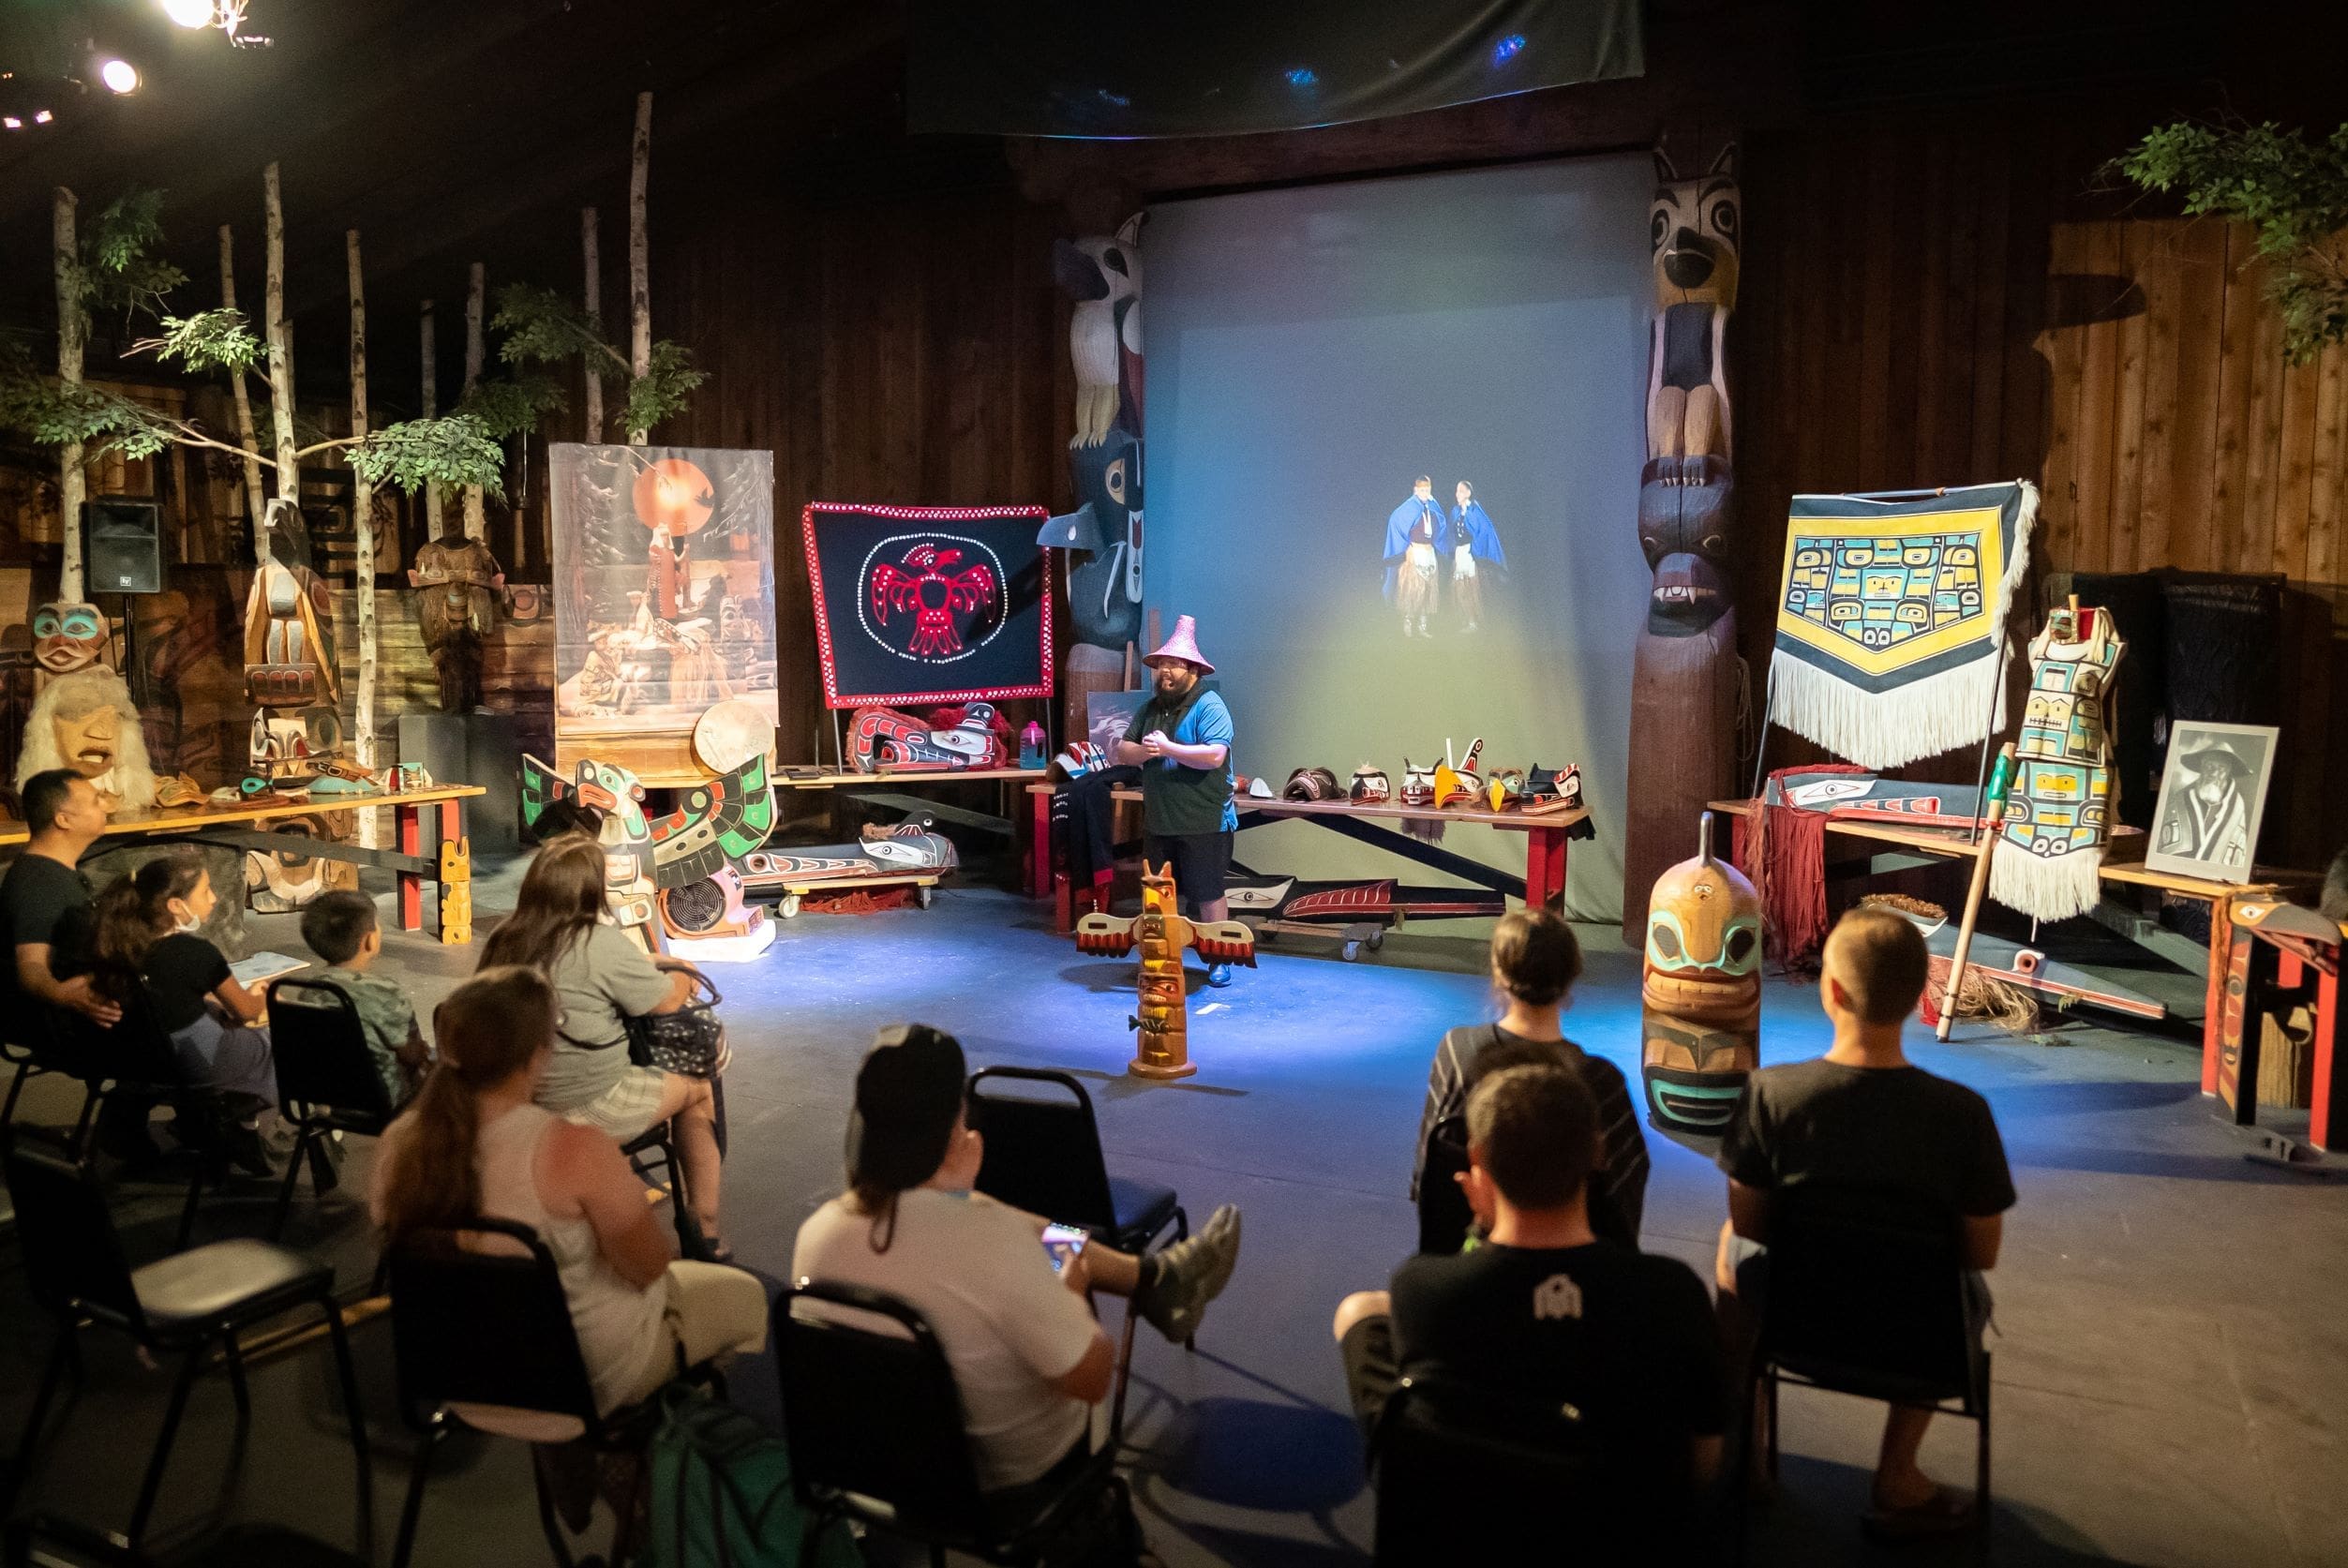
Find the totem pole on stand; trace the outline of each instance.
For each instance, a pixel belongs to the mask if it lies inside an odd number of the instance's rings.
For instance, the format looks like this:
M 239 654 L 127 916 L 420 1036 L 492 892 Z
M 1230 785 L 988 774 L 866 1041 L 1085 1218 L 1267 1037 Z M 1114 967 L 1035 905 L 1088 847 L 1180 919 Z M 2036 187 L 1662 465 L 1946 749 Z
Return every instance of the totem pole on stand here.
M 1182 954 L 1186 948 L 1195 948 L 1205 962 L 1255 964 L 1253 930 L 1239 920 L 1199 922 L 1181 917 L 1172 864 L 1154 870 L 1144 860 L 1142 914 L 1129 918 L 1089 913 L 1079 919 L 1075 935 L 1080 951 L 1119 957 L 1138 947 L 1141 954 L 1136 1010 L 1128 1023 L 1137 1033 L 1136 1055 L 1127 1068 L 1129 1073 L 1145 1078 L 1174 1079 L 1196 1072 L 1187 1048 L 1187 994 Z
M 1711 1136 L 1720 1133 L 1736 1109 L 1750 1072 L 1758 1066 L 1762 906 L 1750 880 L 1712 855 L 1712 813 L 1700 815 L 1697 856 L 1667 870 L 1653 886 L 1648 906 L 1642 980 L 1642 1078 L 1652 1122 L 1661 1128 Z
M 1647 421 L 1649 458 L 1642 470 L 1638 523 L 1640 544 L 1653 575 L 1647 619 L 1636 644 L 1624 883 L 1624 940 L 1636 941 L 1646 929 L 1646 898 L 1658 874 L 1689 848 L 1688 831 L 1708 802 L 1732 787 L 1739 681 L 1735 617 L 1729 590 L 1732 485 L 1730 421 L 1722 350 L 1737 291 L 1741 202 L 1734 145 L 1724 149 L 1700 178 L 1682 179 L 1660 150 L 1655 157 L 1658 186 L 1650 215 L 1655 295 Z
M 1136 213 L 1113 235 L 1054 241 L 1052 267 L 1058 285 L 1074 300 L 1069 342 L 1076 380 L 1075 433 L 1069 443 L 1078 511 L 1048 520 L 1038 543 L 1064 552 L 1068 597 L 1076 630 L 1064 670 L 1064 734 L 1077 738 L 1085 732 L 1087 693 L 1120 690 L 1126 685 L 1127 649 L 1140 635 L 1143 593 L 1143 394 L 1142 269 L 1137 239 L 1144 217 Z

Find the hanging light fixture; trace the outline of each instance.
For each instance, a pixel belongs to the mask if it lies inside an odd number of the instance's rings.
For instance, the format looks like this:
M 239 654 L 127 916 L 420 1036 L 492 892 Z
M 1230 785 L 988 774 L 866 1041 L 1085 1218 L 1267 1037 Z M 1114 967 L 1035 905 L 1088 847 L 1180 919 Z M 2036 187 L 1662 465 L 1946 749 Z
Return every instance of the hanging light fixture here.
M 213 0 L 161 0 L 161 7 L 168 19 L 176 25 L 192 30 L 215 26 L 218 19 Z
M 102 84 L 110 91 L 119 96 L 130 94 L 138 90 L 142 82 L 141 72 L 127 61 L 117 57 L 109 57 L 100 64 L 97 74 Z

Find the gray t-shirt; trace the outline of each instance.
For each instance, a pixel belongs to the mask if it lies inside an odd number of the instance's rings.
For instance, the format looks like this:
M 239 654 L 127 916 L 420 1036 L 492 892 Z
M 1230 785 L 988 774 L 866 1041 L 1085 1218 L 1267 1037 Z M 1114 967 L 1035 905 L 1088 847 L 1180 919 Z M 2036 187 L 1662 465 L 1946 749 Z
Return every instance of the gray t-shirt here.
M 629 1067 L 625 1019 L 647 1014 L 667 998 L 672 983 L 637 945 L 616 926 L 599 924 L 569 948 L 552 964 L 548 974 L 561 1010 L 554 1053 L 536 1097 L 538 1103 L 558 1113 L 577 1109 L 603 1096 Z

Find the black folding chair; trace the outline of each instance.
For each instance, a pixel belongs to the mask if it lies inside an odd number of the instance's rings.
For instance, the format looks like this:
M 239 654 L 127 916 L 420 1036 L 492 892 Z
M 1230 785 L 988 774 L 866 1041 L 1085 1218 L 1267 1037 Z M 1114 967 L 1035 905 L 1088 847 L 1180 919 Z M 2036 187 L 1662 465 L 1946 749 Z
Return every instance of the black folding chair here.
M 1668 1549 L 1671 1531 L 1686 1519 L 1686 1498 L 1669 1496 L 1668 1471 L 1641 1476 L 1571 1404 L 1456 1382 L 1403 1378 L 1385 1404 L 1370 1446 L 1377 1492 L 1375 1563 L 1413 1568 L 1433 1563 L 1683 1561 Z
M 1419 1254 L 1450 1255 L 1459 1252 L 1474 1217 L 1456 1177 L 1469 1168 L 1464 1117 L 1457 1114 L 1440 1119 L 1428 1130 L 1423 1157 L 1417 1203 Z
M 17 1016 L 0 1022 L 7 1033 L 0 1037 L 0 1063 L 13 1068 L 4 1102 L 0 1102 L 0 1134 L 11 1127 L 22 1089 L 30 1079 L 53 1073 L 78 1078 L 72 1060 L 50 1025 L 45 1007 L 28 1001 L 21 1003 Z M 92 1086 L 83 1082 L 85 1104 Z
M 93 1155 L 96 1126 L 108 1101 L 126 1096 L 145 1104 L 168 1100 L 173 1106 L 172 1134 L 192 1159 L 174 1246 L 188 1247 L 205 1186 L 225 1187 L 230 1173 L 229 1143 L 239 1125 L 236 1114 L 220 1094 L 183 1083 L 175 1049 L 143 990 L 132 987 L 117 1023 L 105 1027 L 75 1012 L 55 1015 L 54 1025 L 64 1057 L 85 1085 L 85 1098 L 77 1123 L 66 1141 L 68 1151 L 86 1160 Z
M 1990 1358 L 1970 1308 L 1961 1221 L 1941 1204 L 1902 1194 L 1864 1188 L 1800 1185 L 1772 1194 L 1766 1270 L 1751 1377 L 1765 1404 L 1766 1462 L 1772 1477 L 1778 1467 L 1778 1385 L 1786 1382 L 1960 1415 L 1977 1423 L 1976 1512 L 1979 1527 L 1986 1531 L 1991 1494 Z
M 898 1298 L 860 1286 L 803 1278 L 776 1297 L 771 1320 L 794 1488 L 808 1521 L 800 1561 L 808 1561 L 823 1530 L 841 1517 L 926 1546 L 936 1568 L 950 1548 L 998 1564 L 1033 1564 L 1087 1504 L 1111 1491 L 1119 1509 L 1130 1510 L 1125 1484 L 1114 1472 L 1115 1445 L 1107 1444 L 1056 1487 L 1039 1494 L 1024 1518 L 1010 1518 L 980 1491 L 951 1367 L 935 1335 L 917 1310 Z
M 1189 1236 L 1187 1215 L 1173 1188 L 1114 1177 L 1108 1172 L 1090 1098 L 1079 1081 L 1063 1071 L 995 1066 L 971 1074 L 967 1088 L 967 1121 L 985 1137 L 984 1154 L 974 1189 L 1003 1202 L 1061 1224 L 1081 1227 L 1117 1250 L 1141 1255 L 1171 1226 L 1176 1242 Z M 1129 1302 L 1120 1351 L 1117 1390 L 1113 1408 L 1113 1430 L 1120 1431 L 1125 1388 L 1132 1351 L 1136 1315 Z M 989 1083 L 1042 1085 L 1063 1093 L 996 1094 L 987 1089 Z
M 294 977 L 273 980 L 266 992 L 280 1115 L 296 1132 L 270 1228 L 272 1240 L 281 1236 L 306 1158 L 310 1166 L 314 1192 L 322 1196 L 338 1184 L 329 1147 L 335 1132 L 380 1138 L 396 1111 L 366 1038 L 363 1022 L 346 990 L 330 980 Z
M 58 1323 L 58 1337 L 19 1446 L 15 1481 L 28 1471 L 51 1404 L 66 1368 L 79 1366 L 75 1335 L 85 1321 L 120 1329 L 151 1352 L 184 1356 L 124 1540 L 135 1549 L 143 1535 L 193 1384 L 217 1343 L 226 1363 L 241 1431 L 251 1415 L 239 1332 L 305 1303 L 318 1306 L 328 1328 L 356 1461 L 362 1550 L 369 1535 L 369 1459 L 361 1401 L 330 1267 L 294 1251 L 254 1239 L 224 1241 L 183 1251 L 134 1269 L 127 1262 L 97 1178 L 84 1163 L 12 1139 L 5 1157 L 26 1272 L 36 1300 Z
M 585 1439 L 600 1451 L 640 1452 L 658 1418 L 652 1402 L 599 1414 L 555 1259 L 532 1228 L 509 1220 L 482 1217 L 460 1231 L 421 1231 L 404 1238 L 387 1253 L 397 1386 L 403 1416 L 425 1439 L 416 1447 L 393 1558 L 394 1568 L 409 1562 L 433 1454 L 457 1424 L 534 1443 L 561 1443 Z M 541 1527 L 559 1565 L 576 1564 L 543 1472 L 533 1466 Z M 621 1561 L 635 1511 L 633 1494 L 618 1513 L 610 1561 Z

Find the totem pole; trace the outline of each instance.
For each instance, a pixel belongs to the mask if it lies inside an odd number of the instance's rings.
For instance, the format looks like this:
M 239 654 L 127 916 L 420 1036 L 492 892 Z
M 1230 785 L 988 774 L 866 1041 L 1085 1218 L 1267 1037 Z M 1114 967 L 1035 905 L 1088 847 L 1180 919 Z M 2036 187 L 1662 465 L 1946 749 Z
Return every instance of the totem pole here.
M 1189 1076 L 1197 1070 L 1187 1051 L 1187 996 L 1182 953 L 1186 947 L 1196 948 L 1208 963 L 1238 963 L 1255 966 L 1253 932 L 1241 921 L 1195 922 L 1180 916 L 1172 865 L 1154 871 L 1144 859 L 1143 870 L 1143 912 L 1134 918 L 1092 914 L 1081 918 L 1075 934 L 1081 951 L 1121 957 L 1138 945 L 1141 953 L 1137 1009 L 1128 1024 L 1137 1031 L 1137 1052 L 1127 1071 L 1146 1078 L 1170 1079 Z
M 1667 870 L 1654 885 L 1648 903 L 1642 980 L 1642 1078 L 1652 1121 L 1660 1128 L 1702 1134 L 1719 1134 L 1736 1109 L 1750 1073 L 1758 1064 L 1762 909 L 1755 888 L 1741 873 L 1712 855 L 1712 813 L 1701 813 L 1697 856 Z
M 1655 156 L 1658 186 L 1650 215 L 1655 294 L 1647 421 L 1649 459 L 1642 470 L 1638 526 L 1641 547 L 1653 575 L 1647 620 L 1636 643 L 1624 884 L 1624 940 L 1633 942 L 1646 928 L 1646 897 L 1657 875 L 1688 844 L 1683 835 L 1708 801 L 1732 787 L 1739 676 L 1735 619 L 1728 585 L 1732 512 L 1731 426 L 1722 349 L 1737 291 L 1741 201 L 1733 145 L 1724 149 L 1701 178 L 1682 179 L 1660 150 Z
M 1069 338 L 1076 380 L 1075 433 L 1069 444 L 1078 511 L 1048 520 L 1038 543 L 1064 552 L 1067 593 L 1076 630 L 1064 670 L 1064 734 L 1084 734 L 1086 693 L 1124 687 L 1127 647 L 1140 635 L 1143 590 L 1143 353 L 1142 270 L 1137 240 L 1144 216 L 1136 213 L 1113 235 L 1054 242 L 1054 277 L 1074 302 Z

